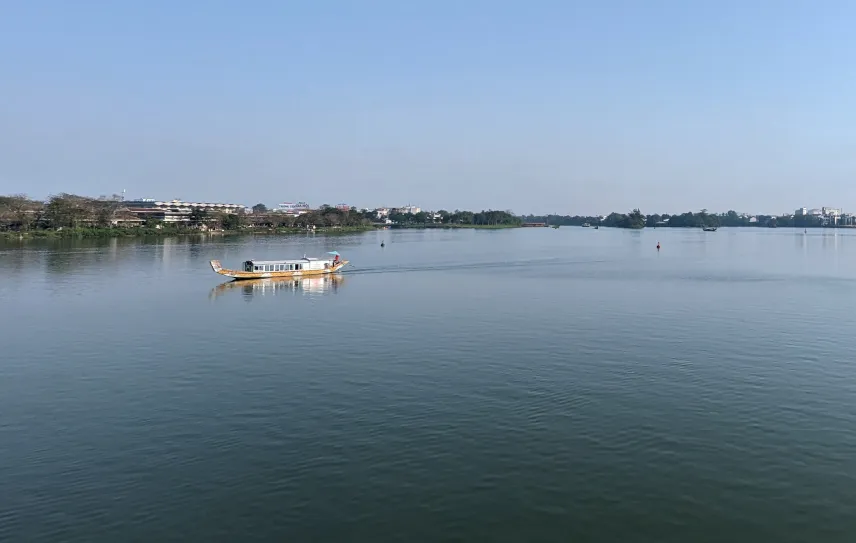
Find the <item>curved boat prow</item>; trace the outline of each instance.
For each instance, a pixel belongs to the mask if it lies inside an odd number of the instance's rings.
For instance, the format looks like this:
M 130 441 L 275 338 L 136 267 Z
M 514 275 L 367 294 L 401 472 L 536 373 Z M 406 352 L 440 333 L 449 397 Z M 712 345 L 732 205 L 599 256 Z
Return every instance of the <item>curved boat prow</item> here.
M 214 272 L 219 273 L 221 273 L 223 269 L 219 260 L 212 260 L 211 259 L 210 264 Z

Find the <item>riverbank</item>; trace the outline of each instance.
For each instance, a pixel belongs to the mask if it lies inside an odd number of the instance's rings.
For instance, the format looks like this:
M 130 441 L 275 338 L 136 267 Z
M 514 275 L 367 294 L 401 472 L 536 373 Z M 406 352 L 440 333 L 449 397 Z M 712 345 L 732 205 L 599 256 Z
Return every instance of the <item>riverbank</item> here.
M 56 230 L 31 230 L 23 232 L 12 231 L 0 232 L 0 239 L 8 240 L 31 239 L 94 238 L 194 236 L 205 235 L 236 236 L 259 235 L 289 235 L 309 233 L 340 234 L 363 232 L 387 228 L 396 229 L 496 229 L 517 228 L 519 225 L 491 225 L 426 224 L 422 225 L 380 225 L 329 227 L 318 227 L 314 229 L 298 228 L 244 228 L 232 230 L 212 230 L 208 231 L 192 228 L 100 227 L 67 228 Z
M 405 225 L 389 225 L 389 228 L 394 229 L 488 229 L 492 230 L 499 229 L 520 228 L 522 225 L 512 224 L 482 225 L 468 224 L 432 224 Z
M 34 230 L 23 232 L 0 232 L 0 239 L 12 240 L 17 239 L 41 239 L 143 237 L 164 237 L 208 235 L 229 236 L 293 234 L 312 232 L 321 233 L 348 233 L 375 230 L 373 226 L 368 227 L 323 227 L 310 230 L 303 228 L 244 228 L 236 230 L 202 230 L 190 228 L 148 228 L 144 227 L 126 228 L 73 228 L 58 230 Z

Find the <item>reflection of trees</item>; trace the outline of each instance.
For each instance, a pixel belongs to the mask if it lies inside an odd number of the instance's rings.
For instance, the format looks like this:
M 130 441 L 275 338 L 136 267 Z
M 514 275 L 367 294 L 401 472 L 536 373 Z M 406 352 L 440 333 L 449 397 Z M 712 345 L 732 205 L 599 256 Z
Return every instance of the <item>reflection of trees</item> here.
M 45 273 L 52 275 L 61 275 L 75 270 L 84 269 L 96 265 L 100 265 L 111 258 L 108 251 L 96 250 L 110 245 L 110 239 L 81 239 L 71 238 L 67 239 L 53 240 L 50 244 L 52 250 L 44 252 Z
M 11 278 L 15 278 L 26 273 L 31 273 L 34 267 L 39 267 L 40 263 L 36 253 L 31 252 L 18 249 L 17 247 L 13 248 L 6 245 L 2 245 L 3 254 L 0 257 L 0 270 Z

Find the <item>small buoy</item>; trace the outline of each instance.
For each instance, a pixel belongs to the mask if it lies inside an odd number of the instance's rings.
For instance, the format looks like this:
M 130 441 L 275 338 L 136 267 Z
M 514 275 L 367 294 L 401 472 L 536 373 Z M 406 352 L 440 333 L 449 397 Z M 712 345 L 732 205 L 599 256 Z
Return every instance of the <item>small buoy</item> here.
M 656 247 L 658 251 L 659 250 L 660 250 L 661 247 L 659 242 L 658 242 Z
M 380 245 L 381 247 L 385 247 L 385 244 L 382 240 L 382 243 Z

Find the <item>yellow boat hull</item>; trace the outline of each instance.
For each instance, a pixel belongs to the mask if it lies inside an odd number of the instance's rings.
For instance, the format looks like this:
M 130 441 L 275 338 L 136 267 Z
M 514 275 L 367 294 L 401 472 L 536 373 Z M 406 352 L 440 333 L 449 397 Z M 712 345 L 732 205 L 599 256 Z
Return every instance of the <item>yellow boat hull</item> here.
M 209 262 L 215 273 L 238 280 L 266 279 L 277 278 L 287 279 L 288 278 L 296 278 L 328 275 L 337 272 L 350 262 L 342 259 L 339 263 L 324 269 L 316 270 L 285 271 L 273 272 L 248 272 L 223 268 L 218 260 L 213 260 Z

